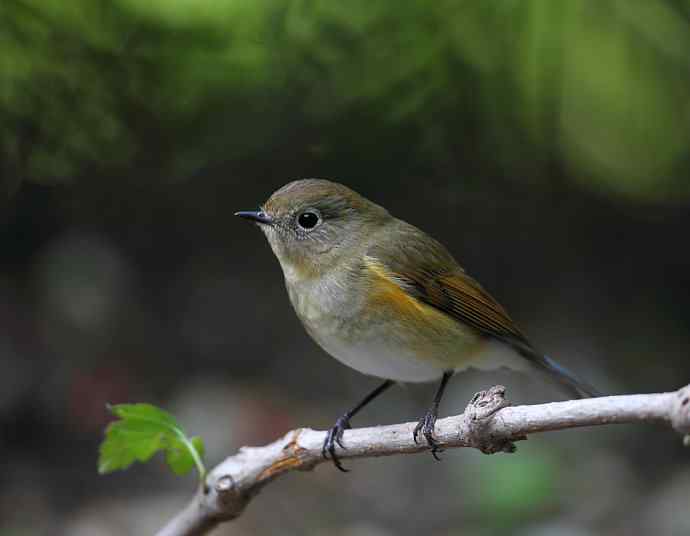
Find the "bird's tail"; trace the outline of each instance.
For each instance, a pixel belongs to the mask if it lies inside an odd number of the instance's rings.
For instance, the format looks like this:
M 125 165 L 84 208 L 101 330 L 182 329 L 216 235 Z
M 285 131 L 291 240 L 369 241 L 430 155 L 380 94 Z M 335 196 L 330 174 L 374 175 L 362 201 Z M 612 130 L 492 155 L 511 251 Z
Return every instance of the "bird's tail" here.
M 519 348 L 518 351 L 526 358 L 540 369 L 549 374 L 550 377 L 554 378 L 571 394 L 576 398 L 585 398 L 602 396 L 601 392 L 588 383 L 582 380 L 570 371 L 547 356 L 538 353 L 530 348 Z

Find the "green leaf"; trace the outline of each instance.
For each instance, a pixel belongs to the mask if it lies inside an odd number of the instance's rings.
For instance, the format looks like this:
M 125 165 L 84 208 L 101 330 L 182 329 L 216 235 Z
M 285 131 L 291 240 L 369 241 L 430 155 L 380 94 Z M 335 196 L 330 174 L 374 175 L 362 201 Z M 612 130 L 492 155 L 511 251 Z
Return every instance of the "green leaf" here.
M 189 439 L 173 415 L 151 404 L 139 403 L 109 406 L 110 411 L 119 419 L 109 424 L 106 429 L 105 438 L 100 447 L 98 467 L 99 473 L 103 474 L 127 468 L 136 461 L 146 462 L 155 454 L 160 451 L 164 452 L 166 462 L 177 475 L 184 475 L 196 466 L 202 481 L 205 477 L 206 471 L 202 461 L 204 450 L 203 441 L 198 436 Z
M 203 458 L 205 454 L 205 448 L 202 437 L 197 436 L 195 436 L 191 438 L 191 442 L 201 458 L 203 459 Z

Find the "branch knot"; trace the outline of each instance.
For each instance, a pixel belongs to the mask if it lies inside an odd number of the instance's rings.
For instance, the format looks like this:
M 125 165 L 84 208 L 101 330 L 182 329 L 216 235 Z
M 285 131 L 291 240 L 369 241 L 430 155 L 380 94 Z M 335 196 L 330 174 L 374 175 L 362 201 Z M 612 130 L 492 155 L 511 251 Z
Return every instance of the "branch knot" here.
M 464 413 L 466 427 L 469 432 L 464 439 L 467 444 L 478 449 L 485 454 L 492 454 L 500 452 L 509 453 L 515 452 L 516 448 L 513 441 L 527 438 L 524 436 L 513 438 L 503 436 L 490 432 L 490 427 L 488 426 L 500 410 L 511 405 L 505 397 L 506 388 L 500 384 L 487 390 L 476 393 L 468 404 Z

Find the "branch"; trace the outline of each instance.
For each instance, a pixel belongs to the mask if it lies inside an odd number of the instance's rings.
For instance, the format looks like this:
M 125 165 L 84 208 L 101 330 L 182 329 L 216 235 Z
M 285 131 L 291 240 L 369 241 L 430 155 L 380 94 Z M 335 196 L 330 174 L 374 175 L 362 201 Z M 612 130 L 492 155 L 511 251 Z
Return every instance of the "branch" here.
M 505 398 L 505 387 L 499 386 L 477 393 L 470 402 L 463 414 L 439 420 L 436 424 L 436 436 L 442 448 L 471 447 L 488 454 L 516 451 L 514 442 L 527 439 L 527 434 L 596 425 L 653 422 L 668 424 L 685 436 L 685 444 L 690 446 L 690 385 L 674 392 L 656 394 L 613 396 L 526 406 L 511 407 Z M 264 447 L 242 447 L 237 455 L 229 457 L 210 472 L 204 485 L 186 507 L 158 532 L 157 536 L 200 536 L 208 533 L 220 523 L 238 517 L 252 498 L 267 484 L 279 476 L 294 470 L 310 470 L 324 461 L 321 451 L 326 432 L 302 428 L 287 433 L 284 437 Z M 346 430 L 343 441 L 347 448 L 337 450 L 341 459 L 418 453 L 427 450 L 426 446 L 415 444 L 412 434 L 415 423 Z

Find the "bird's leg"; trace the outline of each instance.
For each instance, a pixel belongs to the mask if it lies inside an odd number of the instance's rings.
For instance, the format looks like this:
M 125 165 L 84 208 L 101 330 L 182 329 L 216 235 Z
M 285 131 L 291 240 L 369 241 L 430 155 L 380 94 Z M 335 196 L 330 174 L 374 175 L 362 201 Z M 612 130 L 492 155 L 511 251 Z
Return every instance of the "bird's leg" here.
M 434 437 L 434 429 L 438 414 L 439 405 L 447 384 L 454 372 L 453 370 L 444 372 L 439 386 L 434 397 L 432 404 L 428 411 L 420 419 L 413 432 L 413 437 L 416 444 L 418 441 L 418 436 L 420 432 L 424 435 L 428 445 L 431 449 L 432 454 L 435 459 L 441 461 L 437 454 L 441 450 L 437 442 Z
M 355 415 L 365 406 L 394 384 L 395 382 L 391 380 L 386 380 L 374 390 L 370 393 L 358 404 L 352 409 L 337 419 L 335 424 L 328 432 L 322 448 L 322 454 L 325 459 L 331 459 L 336 467 L 343 472 L 347 472 L 340 462 L 335 452 L 336 442 L 342 449 L 346 448 L 342 442 L 342 437 L 345 430 L 351 428 L 349 420 Z

